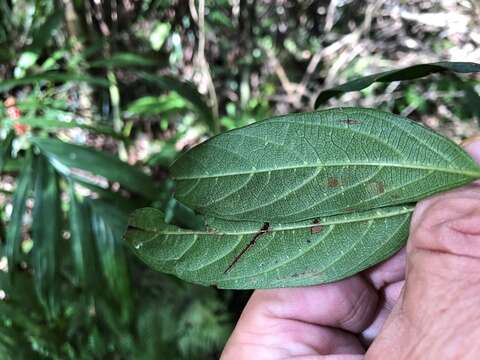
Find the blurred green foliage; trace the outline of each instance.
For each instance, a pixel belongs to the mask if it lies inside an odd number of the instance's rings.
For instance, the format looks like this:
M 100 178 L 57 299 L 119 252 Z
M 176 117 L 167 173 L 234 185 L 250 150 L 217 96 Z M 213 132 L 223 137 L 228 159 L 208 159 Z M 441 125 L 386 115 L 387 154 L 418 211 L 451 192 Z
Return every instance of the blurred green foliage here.
M 172 198 L 173 185 L 168 179 L 168 166 L 181 151 L 220 131 L 242 126 L 279 113 L 311 110 L 320 91 L 356 77 L 416 63 L 450 60 L 450 52 L 457 51 L 470 61 L 478 61 L 468 44 L 475 42 L 478 25 L 473 19 L 465 32 L 427 26 L 401 12 L 446 12 L 451 18 L 457 14 L 427 0 L 410 5 L 403 1 L 278 1 L 222 0 L 190 1 L 144 0 L 137 1 L 93 0 L 0 0 L 0 241 L 0 354 L 6 359 L 148 359 L 217 358 L 249 294 L 197 287 L 151 271 L 132 256 L 122 239 L 128 213 L 141 206 L 154 206 L 165 210 L 166 221 L 189 227 L 200 226 L 194 214 Z M 325 106 L 353 105 L 376 107 L 409 116 L 458 139 L 472 134 L 478 127 L 468 119 L 479 118 L 478 81 L 452 75 L 439 81 L 423 80 L 413 83 L 375 84 L 365 90 L 328 101 Z M 469 11 L 465 1 L 456 7 L 460 15 Z

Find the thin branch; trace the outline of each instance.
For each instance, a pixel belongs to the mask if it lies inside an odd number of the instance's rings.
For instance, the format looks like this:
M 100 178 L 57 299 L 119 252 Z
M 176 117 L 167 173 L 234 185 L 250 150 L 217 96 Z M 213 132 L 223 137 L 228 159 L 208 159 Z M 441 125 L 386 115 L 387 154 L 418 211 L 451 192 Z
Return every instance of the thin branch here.
M 192 13 L 192 18 L 198 17 L 198 25 L 199 37 L 197 59 L 200 71 L 201 71 L 202 77 L 206 82 L 206 84 L 210 99 L 213 113 L 215 118 L 214 125 L 214 132 L 219 132 L 218 115 L 218 100 L 215 88 L 211 74 L 209 65 L 205 57 L 206 34 L 205 29 L 205 0 L 199 0 L 198 9 L 198 15 Z M 195 2 L 192 0 L 193 4 Z M 193 9 L 195 8 L 193 5 Z

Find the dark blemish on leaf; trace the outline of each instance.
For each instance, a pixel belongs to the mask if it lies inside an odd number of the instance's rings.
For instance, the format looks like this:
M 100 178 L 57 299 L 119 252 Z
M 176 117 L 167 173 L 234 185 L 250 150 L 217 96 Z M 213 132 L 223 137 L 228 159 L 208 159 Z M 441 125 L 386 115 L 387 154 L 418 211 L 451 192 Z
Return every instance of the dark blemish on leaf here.
M 207 225 L 206 228 L 207 233 L 212 234 L 218 233 L 218 230 L 214 228 Z
M 345 211 L 348 212 L 352 212 L 356 211 L 356 209 L 351 207 L 345 208 Z
M 376 185 L 377 191 L 380 195 L 381 194 L 385 192 L 385 187 L 383 182 L 379 181 L 375 183 Z
M 310 228 L 311 235 L 312 234 L 317 234 L 321 232 L 323 227 L 324 226 L 320 224 L 320 220 L 318 219 L 314 219 L 313 224 L 315 225 Z M 308 243 L 311 241 L 307 240 Z
M 254 246 L 257 240 L 263 235 L 267 233 L 270 229 L 270 225 L 267 221 L 266 223 L 264 223 L 260 230 L 256 233 L 252 239 L 246 246 L 233 260 L 225 270 L 224 273 L 225 274 L 232 269 L 241 258 L 250 248 Z
M 333 177 L 329 177 L 327 181 L 327 186 L 330 188 L 335 188 L 339 186 L 340 184 L 339 180 L 337 178 Z
M 397 193 L 393 193 L 390 195 L 392 199 L 397 199 L 401 198 L 401 195 Z
M 351 125 L 357 125 L 362 123 L 361 121 L 352 119 L 346 119 L 344 120 L 340 120 L 339 122 L 344 124 Z

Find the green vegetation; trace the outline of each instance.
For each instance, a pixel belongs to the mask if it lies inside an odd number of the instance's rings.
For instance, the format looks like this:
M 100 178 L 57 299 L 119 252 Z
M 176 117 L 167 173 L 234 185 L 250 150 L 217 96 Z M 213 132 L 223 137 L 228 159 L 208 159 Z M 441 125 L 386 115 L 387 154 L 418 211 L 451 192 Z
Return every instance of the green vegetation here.
M 203 223 L 193 212 L 173 199 L 174 184 L 169 178 L 169 165 L 184 151 L 210 136 L 279 114 L 313 110 L 322 91 L 322 106 L 362 106 L 385 110 L 415 119 L 456 140 L 477 134 L 480 109 L 478 75 L 462 76 L 449 72 L 410 82 L 378 82 L 335 99 L 323 91 L 361 76 L 421 64 L 455 60 L 480 62 L 478 8 L 474 1 L 463 1 L 447 8 L 437 2 L 422 0 L 411 5 L 397 0 L 382 2 L 365 1 L 299 2 L 244 1 L 88 0 L 0 0 L 0 354 L 6 359 L 148 359 L 217 358 L 249 293 L 225 291 L 192 285 L 151 270 L 140 261 L 122 238 L 131 211 L 150 206 L 158 223 L 196 229 Z

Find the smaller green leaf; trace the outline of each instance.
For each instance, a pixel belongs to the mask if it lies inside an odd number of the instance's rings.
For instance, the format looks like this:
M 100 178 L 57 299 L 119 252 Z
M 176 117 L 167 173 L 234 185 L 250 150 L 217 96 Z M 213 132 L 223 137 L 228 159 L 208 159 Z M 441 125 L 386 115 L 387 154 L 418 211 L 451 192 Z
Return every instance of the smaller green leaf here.
M 353 275 L 389 257 L 403 246 L 408 236 L 410 214 L 413 210 L 412 206 L 399 206 L 316 219 L 294 223 L 271 224 L 267 223 L 226 221 L 210 218 L 206 218 L 204 230 L 185 230 L 163 222 L 164 214 L 159 210 L 148 208 L 138 210 L 131 215 L 126 237 L 133 250 L 143 261 L 156 270 L 173 274 L 185 280 L 204 285 L 214 285 L 221 288 L 244 289 L 302 286 L 331 282 Z
M 137 66 L 154 66 L 159 65 L 159 60 L 149 58 L 145 56 L 132 53 L 115 53 L 109 58 L 93 61 L 88 65 L 92 68 L 105 67 L 112 68 L 119 68 Z
M 335 87 L 321 91 L 315 102 L 315 108 L 317 108 L 329 99 L 347 92 L 362 90 L 375 82 L 391 82 L 396 81 L 417 79 L 431 74 L 448 71 L 458 73 L 475 73 L 480 72 L 480 64 L 469 62 L 437 62 L 435 63 L 430 63 L 414 65 L 396 70 L 387 71 L 358 78 Z
M 34 242 L 33 253 L 32 251 L 35 286 L 40 302 L 44 307 L 49 317 L 54 319 L 58 314 L 59 309 L 58 306 L 57 270 L 59 266 L 57 256 L 57 251 L 61 237 L 61 223 L 62 219 L 60 205 L 60 192 L 57 175 L 52 167 L 44 157 L 37 157 L 35 163 L 35 191 L 32 230 L 32 237 Z M 48 226 L 46 223 L 46 216 L 48 216 Z
M 6 239 L 6 245 L 5 249 L 8 260 L 9 267 L 12 268 L 18 262 L 20 255 L 20 245 L 22 238 L 23 216 L 25 212 L 26 201 L 30 193 L 33 181 L 32 159 L 31 159 L 30 152 L 24 164 L 17 182 L 16 188 L 13 199 L 13 211 L 7 228 Z
M 87 147 L 64 142 L 57 139 L 49 138 L 37 138 L 30 139 L 50 160 L 56 169 L 68 177 L 71 172 L 71 168 L 75 168 L 84 170 L 96 175 L 103 176 L 109 180 L 118 182 L 130 190 L 145 196 L 145 197 L 155 199 L 158 195 L 158 191 L 153 181 L 139 169 L 121 161 L 117 158 L 105 153 L 97 151 Z
M 181 97 L 175 93 L 171 93 L 173 94 L 158 96 L 160 97 L 150 96 L 146 96 L 138 99 L 131 103 L 128 107 L 126 111 L 130 116 L 135 115 L 143 116 L 146 115 L 154 115 L 163 113 L 168 112 L 184 110 L 187 106 L 187 102 Z
M 165 90 L 174 91 L 191 103 L 198 111 L 200 115 L 213 133 L 217 133 L 219 129 L 218 120 L 214 115 L 210 106 L 206 102 L 203 96 L 198 91 L 194 85 L 188 82 L 181 81 L 172 76 L 163 75 L 154 75 L 143 72 L 140 72 L 139 75 L 143 80 L 156 85 Z

